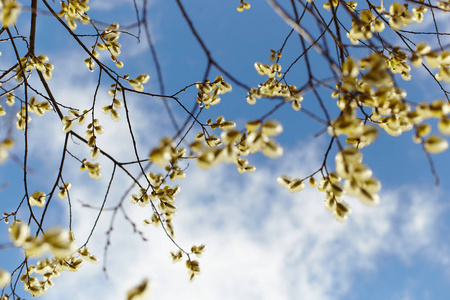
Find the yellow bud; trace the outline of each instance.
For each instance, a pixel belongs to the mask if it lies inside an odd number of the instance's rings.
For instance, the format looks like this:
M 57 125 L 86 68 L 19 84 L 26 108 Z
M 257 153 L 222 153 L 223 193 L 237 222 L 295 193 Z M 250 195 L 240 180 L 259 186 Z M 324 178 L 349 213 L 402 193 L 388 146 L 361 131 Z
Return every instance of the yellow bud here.
M 438 124 L 438 128 L 442 134 L 449 135 L 450 135 L 450 118 L 446 117 L 442 117 Z
M 257 131 L 261 125 L 261 122 L 259 121 L 252 121 L 247 123 L 246 124 L 246 128 L 248 133 L 251 132 Z
M 283 130 L 282 124 L 275 120 L 268 120 L 262 125 L 261 132 L 269 136 L 275 136 L 280 134 Z
M 116 67 L 119 68 L 123 68 L 124 67 L 124 63 L 121 61 L 116 61 Z
M 163 150 L 165 149 L 156 148 L 152 150 L 149 157 L 151 161 L 160 166 L 165 166 L 168 162 L 171 157 L 170 152 Z
M 319 184 L 318 183 L 317 181 L 314 177 L 310 177 L 309 182 L 310 186 L 314 188 L 315 187 Z
M 445 151 L 448 147 L 449 146 L 448 141 L 439 136 L 435 135 L 431 135 L 428 139 L 424 141 L 423 146 L 424 144 L 425 151 L 435 154 Z
M 23 244 L 29 236 L 30 234 L 30 230 L 27 224 L 22 223 L 20 220 L 16 220 L 8 229 L 10 236 L 10 237 L 13 242 L 15 246 L 19 246 L 23 245 Z
M 288 188 L 290 183 L 291 183 L 292 179 L 290 176 L 286 175 L 282 175 L 277 178 L 277 181 L 279 185 L 280 185 L 284 188 Z
M 9 282 L 11 277 L 10 273 L 5 270 L 1 269 L 0 270 L 0 288 L 4 288 Z
M 46 197 L 45 193 L 44 193 L 40 191 L 36 191 L 30 196 L 29 201 L 30 205 L 35 206 L 43 207 L 45 204 L 45 199 Z
M 288 190 L 293 193 L 295 192 L 299 192 L 303 190 L 305 186 L 304 182 L 302 180 L 298 179 L 293 179 L 288 185 Z
M 431 132 L 431 126 L 429 124 L 425 123 L 425 124 L 418 125 L 416 126 L 417 136 L 419 137 L 423 137 L 429 135 Z
M 148 82 L 150 77 L 149 74 L 145 73 L 142 74 L 136 78 L 139 81 L 144 84 Z

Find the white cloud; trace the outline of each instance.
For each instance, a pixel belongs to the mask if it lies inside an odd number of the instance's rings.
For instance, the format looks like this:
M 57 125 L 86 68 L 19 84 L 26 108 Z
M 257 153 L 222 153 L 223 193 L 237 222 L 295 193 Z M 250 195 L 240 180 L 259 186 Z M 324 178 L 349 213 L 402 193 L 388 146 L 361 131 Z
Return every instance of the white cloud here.
M 425 192 L 415 189 L 384 192 L 381 205 L 377 207 L 366 207 L 355 200 L 350 202 L 354 212 L 347 224 L 338 224 L 323 207 L 322 195 L 308 189 L 299 194 L 291 195 L 277 186 L 273 177 L 287 169 L 274 165 L 260 166 L 255 174 L 239 175 L 233 166 L 223 166 L 205 172 L 192 167 L 188 170 L 188 176 L 182 184 L 182 191 L 177 200 L 179 212 L 175 219 L 176 241 L 188 250 L 192 244 L 206 243 L 208 248 L 205 254 L 199 259 L 203 272 L 192 284 L 187 282 L 187 272 L 182 262 L 172 265 L 167 253 L 176 249 L 162 232 L 161 228 L 144 228 L 150 242 L 142 243 L 137 235 L 133 235 L 131 226 L 119 215 L 115 224 L 108 256 L 108 273 L 111 279 L 98 285 L 88 285 L 103 277 L 100 266 L 55 280 L 56 287 L 48 292 L 47 299 L 60 299 L 72 285 L 78 298 L 90 298 L 100 294 L 103 299 L 116 298 L 144 277 L 150 277 L 154 284 L 153 299 L 297 299 L 300 294 L 305 299 L 341 299 L 353 288 L 355 271 L 377 271 L 377 262 L 383 254 L 410 260 L 425 248 L 432 252 L 437 238 L 432 234 L 436 227 L 435 219 L 439 216 L 439 207 L 433 199 L 423 202 Z M 279 161 L 279 166 L 301 167 L 307 170 L 317 165 L 320 159 L 316 156 L 318 143 L 313 143 L 308 147 L 298 147 L 301 151 L 294 152 Z M 104 212 L 102 222 L 90 244 L 90 248 L 101 257 L 105 241 L 105 232 L 109 225 L 110 213 Z M 88 232 L 96 212 L 76 206 L 76 231 Z M 137 223 L 149 216 L 150 211 L 126 203 L 124 207 Z M 80 283 L 84 288 L 75 288 Z

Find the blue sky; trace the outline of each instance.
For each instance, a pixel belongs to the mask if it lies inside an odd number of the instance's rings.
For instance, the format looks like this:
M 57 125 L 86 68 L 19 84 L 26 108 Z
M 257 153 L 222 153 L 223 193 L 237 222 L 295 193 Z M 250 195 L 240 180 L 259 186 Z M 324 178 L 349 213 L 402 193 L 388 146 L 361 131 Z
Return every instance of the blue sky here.
M 283 145 L 285 156 L 273 161 L 259 155 L 249 158 L 258 170 L 252 174 L 239 174 L 234 165 L 222 165 L 205 172 L 190 163 L 185 180 L 176 182 L 183 190 L 177 198 L 178 212 L 174 220 L 177 242 L 188 250 L 191 245 L 205 243 L 208 249 L 200 259 L 202 274 L 190 284 L 184 263 L 172 264 L 168 253 L 176 249 L 159 228 L 141 226 L 141 220 L 151 216 L 150 210 L 127 204 L 125 209 L 150 241 L 143 243 L 123 217 L 117 218 L 108 255 L 108 280 L 102 270 L 103 254 L 111 213 L 104 213 L 88 247 L 101 261 L 95 265 L 85 264 L 78 273 L 62 275 L 41 299 L 122 299 L 127 289 L 148 277 L 153 284 L 153 299 L 282 299 L 329 300 L 336 299 L 446 299 L 450 291 L 450 255 L 448 205 L 450 171 L 447 167 L 450 162 L 448 151 L 433 157 L 441 184 L 436 188 L 425 156 L 420 147 L 412 142 L 412 132 L 394 138 L 382 133 L 375 144 L 363 150 L 364 160 L 382 182 L 381 203 L 375 207 L 364 206 L 356 199 L 349 200 L 353 213 L 345 224 L 337 223 L 323 207 L 323 195 L 310 187 L 297 194 L 291 194 L 276 184 L 277 175 L 307 176 L 321 165 L 329 140 L 327 135 L 313 136 L 324 127 L 286 105 L 272 116 L 283 122 L 285 130 L 277 139 Z M 231 74 L 249 86 L 255 86 L 265 80 L 253 67 L 255 61 L 269 63 L 270 49 L 279 49 L 290 29 L 271 9 L 265 1 L 250 1 L 252 8 L 240 14 L 235 10 L 240 1 L 190 0 L 183 4 L 215 60 Z M 203 78 L 207 61 L 174 1 L 152 0 L 149 5 L 148 18 L 163 73 L 166 92 L 171 94 Z M 46 53 L 55 67 L 51 88 L 56 98 L 67 105 L 84 108 L 89 105 L 96 87 L 97 71 L 90 73 L 82 62 L 87 56 L 70 43 L 66 32 L 49 17 L 39 16 L 37 53 Z M 48 190 L 55 181 L 64 138 L 58 118 L 49 114 L 42 118 L 34 116 L 30 130 L 30 166 L 34 171 L 29 174 L 31 189 Z M 78 242 L 86 240 L 98 211 L 82 207 L 81 203 L 100 206 L 113 166 L 100 156 L 103 178 L 95 182 L 79 170 L 79 163 L 68 159 L 63 177 L 72 183 L 73 227 Z M 161 100 L 133 95 L 127 99 L 141 157 L 145 157 L 161 138 L 174 132 Z M 260 117 L 274 106 L 271 100 L 261 100 L 253 107 L 245 102 L 246 91 L 233 84 L 233 92 L 223 96 L 220 104 L 201 114 L 202 121 L 222 115 L 237 122 L 241 129 L 247 121 Z M 144 90 L 158 94 L 159 88 L 155 68 L 143 34 L 141 42 L 123 34 L 120 38 L 125 66 L 123 72 L 133 76 L 147 71 L 151 77 Z M 125 120 L 115 123 L 108 116 L 98 115 L 106 131 L 99 139 L 99 145 L 124 162 L 134 157 Z M 116 21 L 123 25 L 134 23 L 132 1 L 102 1 L 93 1 L 89 14 L 95 19 L 110 23 Z M 1 166 L 0 183 L 9 182 L 9 187 L 1 191 L 1 199 L 16 199 L 0 202 L 1 211 L 9 211 L 23 194 L 21 165 L 10 160 Z M 431 100 L 443 96 L 422 71 L 414 71 L 412 83 L 407 85 L 409 101 Z M 58 224 L 67 228 L 68 206 L 62 200 L 51 208 L 48 226 Z M 131 180 L 119 172 L 108 199 L 110 207 L 119 200 Z M 301 44 L 294 38 L 289 40 L 280 63 L 287 66 L 298 53 Z M 299 64 L 289 75 L 289 83 L 301 86 L 306 79 L 304 64 Z M 14 250 L 3 250 L 0 267 L 11 268 L 18 255 Z M 105 79 L 97 99 L 99 109 L 111 101 L 106 91 L 110 83 Z M 180 101 L 190 108 L 195 102 L 196 88 L 191 88 L 180 95 Z M 318 113 L 317 104 L 313 96 L 305 93 L 304 107 Z M 327 67 L 313 54 L 317 74 L 327 76 Z M 70 151 L 88 157 L 89 149 L 73 143 Z M 174 103 L 169 103 L 177 117 L 184 121 L 185 113 Z M 3 225 L 0 244 L 6 243 L 7 225 Z M 15 151 L 20 162 L 23 145 L 18 141 Z M 11 56 L 10 49 L 1 49 L 3 60 Z M 209 79 L 221 73 L 213 67 Z M 26 11 L 19 17 L 21 22 L 29 18 Z M 327 93 L 322 93 L 328 101 L 333 101 Z M 76 32 L 85 32 L 80 24 Z M 77 132 L 83 134 L 85 129 L 78 127 Z M 288 7 L 290 1 L 279 1 Z M 25 24 L 18 28 L 27 32 Z M 425 23 L 427 29 L 433 24 Z

